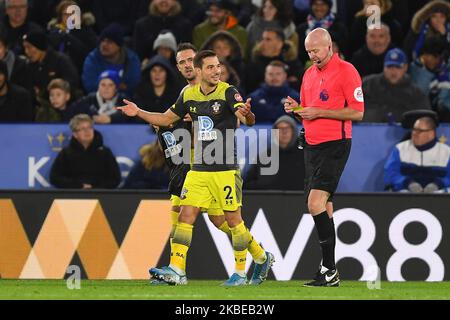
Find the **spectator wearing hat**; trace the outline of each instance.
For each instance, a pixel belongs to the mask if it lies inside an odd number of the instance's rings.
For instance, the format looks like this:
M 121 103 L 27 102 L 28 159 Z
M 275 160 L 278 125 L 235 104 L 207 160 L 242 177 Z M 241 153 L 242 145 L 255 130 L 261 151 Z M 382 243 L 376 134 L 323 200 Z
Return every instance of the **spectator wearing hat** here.
M 158 36 L 155 41 L 153 45 L 153 49 L 155 53 L 164 57 L 168 60 L 170 61 L 172 60 L 176 60 L 174 56 L 177 50 L 177 44 L 176 39 L 172 32 L 171 32 L 167 30 L 163 30 Z
M 5 10 L 6 14 L 0 26 L 0 30 L 5 33 L 9 48 L 14 54 L 19 55 L 24 54 L 24 51 L 22 39 L 25 34 L 32 32 L 43 31 L 41 27 L 28 19 L 28 8 L 29 10 L 28 0 L 5 0 Z
M 175 72 L 177 69 L 176 55 L 178 46 L 175 37 L 171 31 L 167 30 L 162 30 L 156 39 L 153 45 L 154 53 L 153 57 L 158 55 L 167 59 L 170 64 L 171 68 L 174 71 L 175 77 L 174 87 L 184 87 L 186 83 L 186 79 L 179 72 Z M 149 59 L 147 59 L 141 64 L 143 65 L 142 69 L 145 69 L 149 62 Z
M 449 45 L 450 41 L 450 4 L 448 1 L 434 0 L 436 1 L 431 1 L 418 11 L 417 11 L 412 20 L 409 32 L 404 41 L 404 48 L 409 57 L 412 57 L 413 61 L 418 58 L 427 39 L 436 37 L 441 38 L 443 42 Z
M 33 122 L 33 108 L 31 96 L 25 89 L 9 82 L 7 64 L 0 60 L 0 122 L 4 123 Z
M 48 99 L 47 87 L 51 80 L 58 78 L 68 81 L 73 89 L 79 88 L 79 77 L 76 69 L 69 57 L 64 54 L 55 51 L 48 46 L 48 42 L 46 34 L 43 32 L 39 31 L 26 34 L 23 39 L 23 43 L 26 55 L 30 62 L 29 68 L 31 81 L 38 99 Z
M 331 0 L 310 0 L 311 8 L 311 13 L 307 16 L 307 20 L 296 28 L 299 38 L 298 45 L 299 43 L 299 57 L 304 65 L 309 60 L 309 56 L 304 48 L 304 42 L 308 34 L 313 30 L 317 28 L 323 28 L 329 31 L 330 34 L 334 43 L 344 55 L 348 55 L 348 36 L 349 38 L 347 27 L 342 23 L 339 20 L 331 10 L 333 4 Z M 334 49 L 333 52 L 337 52 Z
M 208 12 L 208 18 L 203 22 L 195 27 L 193 33 L 193 44 L 198 48 L 202 47 L 208 38 L 215 32 L 220 30 L 227 31 L 234 35 L 240 44 L 243 52 L 244 58 L 247 54 L 248 46 L 248 35 L 246 29 L 239 25 L 238 20 L 233 13 L 233 3 L 229 0 L 207 0 Z
M 97 81 L 98 83 L 98 89 L 94 92 L 87 95 L 72 105 L 70 111 L 71 115 L 86 114 L 92 117 L 95 123 L 101 124 L 118 123 L 128 122 L 128 118 L 121 113 L 117 111 L 115 107 L 119 105 L 126 96 L 122 93 L 118 91 L 121 81 L 119 73 L 114 70 L 106 70 L 101 73 Z
M 29 76 L 28 69 L 28 65 L 26 59 L 20 56 L 18 56 L 12 51 L 8 49 L 8 44 L 6 36 L 0 33 L 0 60 L 6 63 L 8 72 L 8 79 L 10 83 L 15 84 L 24 88 L 32 92 L 33 87 Z
M 450 185 L 450 147 L 444 143 L 438 141 L 436 133 L 436 129 L 438 125 L 436 114 L 430 115 L 430 111 L 425 110 L 424 112 L 420 111 L 414 112 L 414 117 L 418 118 L 413 123 L 412 130 L 410 138 L 397 144 L 391 153 L 384 167 L 384 180 L 386 189 L 394 191 L 407 191 L 417 193 L 428 193 L 449 191 Z
M 172 32 L 168 30 L 162 30 L 156 39 L 153 45 L 153 53 L 152 57 L 155 55 L 159 55 L 163 57 L 169 61 L 173 68 L 177 67 L 176 66 L 176 58 L 177 44 L 176 39 Z M 145 65 L 147 63 L 142 63 Z
M 283 30 L 278 28 L 268 28 L 263 32 L 262 39 L 253 50 L 251 59 L 246 69 L 246 73 L 251 76 L 246 77 L 246 88 L 247 92 L 251 92 L 255 90 L 264 82 L 266 67 L 271 61 L 278 60 L 284 63 L 289 67 L 288 71 L 288 82 L 291 87 L 297 90 L 299 89 L 303 73 L 303 66 L 298 59 L 297 47 L 291 42 L 285 39 Z
M 373 74 L 377 74 L 383 71 L 384 65 L 384 58 L 387 52 L 391 47 L 391 40 L 390 27 L 387 25 L 382 23 L 379 29 L 374 27 L 367 29 L 366 40 L 366 44 L 356 52 L 354 54 L 351 60 L 351 62 L 356 68 L 362 77 Z
M 411 78 L 407 73 L 408 67 L 408 63 L 406 55 L 401 49 L 395 48 L 387 52 L 384 63 L 384 70 L 382 73 L 368 76 L 363 79 L 363 88 L 366 106 L 364 118 L 364 122 L 399 122 L 403 113 L 411 110 L 420 109 L 429 109 L 430 105 L 428 100 L 424 93 L 412 82 Z
M 134 90 L 140 79 L 140 62 L 139 58 L 135 52 L 129 49 L 124 47 L 124 37 L 122 28 L 118 23 L 113 23 L 103 30 L 99 38 L 99 46 L 89 54 L 84 63 L 82 78 L 83 85 L 86 92 L 91 93 L 97 91 L 99 82 L 99 78 L 102 73 L 107 70 L 114 70 L 119 74 L 121 79 L 119 87 L 119 91 L 126 93 L 127 96 L 132 96 Z
M 450 67 L 448 59 L 448 53 L 446 49 L 448 44 L 440 37 L 430 37 L 425 42 L 418 57 L 411 65 L 409 71 L 413 81 L 425 94 L 429 98 L 432 109 L 438 113 L 439 117 L 442 122 L 450 122 Z
M 148 15 L 142 18 L 136 22 L 134 33 L 134 44 L 136 51 L 141 59 L 150 58 L 152 55 L 155 40 L 161 32 L 163 30 L 168 30 L 172 32 L 176 39 L 176 43 L 185 42 L 190 42 L 192 39 L 192 24 L 185 16 L 181 14 L 182 10 L 180 3 L 175 0 L 154 0 L 150 3 L 149 8 Z
M 285 114 L 284 107 L 285 98 L 289 96 L 298 102 L 300 99 L 299 92 L 290 87 L 287 81 L 287 65 L 280 61 L 273 61 L 266 67 L 265 76 L 265 83 L 255 91 L 248 96 L 252 99 L 252 110 L 258 120 L 258 123 L 268 123 L 272 124 L 280 117 Z
M 279 150 L 266 150 L 264 154 L 272 154 L 276 151 L 279 156 L 279 169 L 275 175 L 264 175 L 264 171 L 273 164 L 267 164 L 257 163 L 250 166 L 244 178 L 245 182 L 243 186 L 247 189 L 256 190 L 285 190 L 300 191 L 304 190 L 305 172 L 305 166 L 303 150 L 298 149 L 297 139 L 298 133 L 296 121 L 290 116 L 285 115 L 276 120 L 272 128 L 278 131 L 276 135 L 272 135 L 273 143 L 278 145 Z
M 179 96 L 180 88 L 175 77 L 175 71 L 172 67 L 167 59 L 159 55 L 157 55 L 151 59 L 143 71 L 142 74 L 141 80 L 135 92 L 134 100 L 138 105 L 142 105 L 145 111 L 164 113 L 169 107 L 173 105 Z

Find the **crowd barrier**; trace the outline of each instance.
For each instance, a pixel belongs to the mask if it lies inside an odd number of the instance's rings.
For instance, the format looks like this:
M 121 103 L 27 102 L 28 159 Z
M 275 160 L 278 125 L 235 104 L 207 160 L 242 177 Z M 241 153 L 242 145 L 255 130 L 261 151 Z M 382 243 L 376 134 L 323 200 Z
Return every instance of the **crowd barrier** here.
M 165 193 L 126 191 L 0 191 L 0 276 L 7 279 L 63 279 L 78 269 L 83 278 L 96 279 L 148 279 L 148 267 L 167 265 L 169 257 L 170 204 Z M 335 197 L 335 221 L 338 236 L 336 257 L 342 278 L 350 280 L 429 281 L 449 281 L 450 255 L 450 209 L 447 195 L 369 194 L 344 194 Z M 264 248 L 274 254 L 276 262 L 268 278 L 277 280 L 308 279 L 315 273 L 321 258 L 313 220 L 306 212 L 303 193 L 275 192 L 246 192 L 244 196 L 243 216 L 249 229 Z M 232 246 L 226 235 L 215 229 L 205 216 L 200 216 L 196 224 L 187 263 L 189 279 L 224 279 L 233 273 L 234 261 Z

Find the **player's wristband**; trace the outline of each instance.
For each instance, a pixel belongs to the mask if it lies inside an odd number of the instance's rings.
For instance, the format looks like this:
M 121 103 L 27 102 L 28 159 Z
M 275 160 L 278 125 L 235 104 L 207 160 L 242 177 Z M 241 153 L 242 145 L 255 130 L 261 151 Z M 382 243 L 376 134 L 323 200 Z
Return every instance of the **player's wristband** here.
M 301 111 L 303 108 L 303 106 L 299 105 L 301 106 L 296 107 L 292 109 L 294 112 L 297 111 Z

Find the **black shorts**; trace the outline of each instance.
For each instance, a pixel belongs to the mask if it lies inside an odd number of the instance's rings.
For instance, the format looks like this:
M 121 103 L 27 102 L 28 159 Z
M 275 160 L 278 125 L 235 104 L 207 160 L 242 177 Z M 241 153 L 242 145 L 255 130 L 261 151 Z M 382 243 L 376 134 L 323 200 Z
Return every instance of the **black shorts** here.
M 349 156 L 351 148 L 351 139 L 345 139 L 343 140 L 332 141 L 316 145 L 306 145 L 304 150 L 305 164 L 305 190 L 306 202 L 308 202 L 309 192 L 314 189 L 326 191 L 331 194 L 328 201 L 332 201 L 335 192 Z
M 175 166 L 175 167 L 171 169 L 170 174 L 169 188 L 169 193 L 170 195 L 174 195 L 179 197 L 181 196 L 182 190 L 187 174 L 190 170 L 190 165 L 186 165 L 182 164 L 182 165 Z

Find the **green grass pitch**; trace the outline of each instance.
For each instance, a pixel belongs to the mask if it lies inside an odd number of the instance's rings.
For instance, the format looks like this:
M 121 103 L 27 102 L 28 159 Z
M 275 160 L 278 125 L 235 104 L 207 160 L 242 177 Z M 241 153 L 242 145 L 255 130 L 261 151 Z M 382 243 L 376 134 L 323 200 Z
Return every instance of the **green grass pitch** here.
M 63 299 L 71 300 L 84 299 L 120 300 L 124 299 L 141 300 L 312 300 L 332 299 L 341 300 L 350 300 L 354 299 L 361 300 L 398 300 L 425 300 L 429 299 L 450 300 L 450 282 L 431 283 L 421 282 L 411 282 L 397 283 L 381 282 L 381 290 L 369 290 L 365 282 L 359 282 L 343 281 L 340 288 L 305 288 L 301 286 L 302 281 L 292 281 L 286 282 L 268 281 L 257 287 L 248 286 L 227 289 L 220 286 L 221 281 L 190 281 L 189 285 L 176 287 L 162 286 L 150 286 L 147 281 L 95 281 L 81 280 L 81 290 L 68 290 L 65 281 L 59 280 L 52 281 L 46 280 L 0 280 L 0 300 L 9 299 L 23 299 L 27 300 L 44 299 L 56 300 Z

